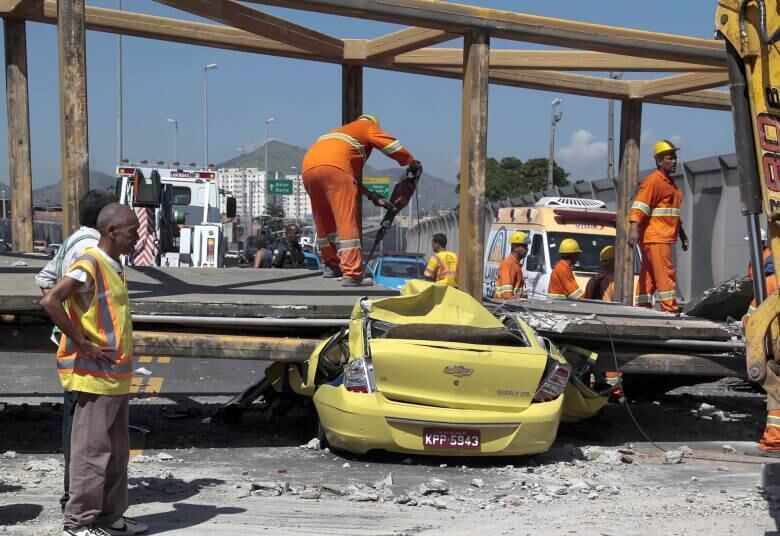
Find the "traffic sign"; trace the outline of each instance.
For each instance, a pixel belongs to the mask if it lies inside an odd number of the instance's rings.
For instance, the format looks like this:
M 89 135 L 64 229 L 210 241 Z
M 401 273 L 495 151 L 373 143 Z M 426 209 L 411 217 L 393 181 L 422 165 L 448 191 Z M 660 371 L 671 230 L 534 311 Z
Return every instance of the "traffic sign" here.
M 388 198 L 390 194 L 390 177 L 363 177 L 362 182 L 367 190 L 375 192 L 385 198 Z
M 270 179 L 267 181 L 268 195 L 293 195 L 293 181 L 288 179 Z

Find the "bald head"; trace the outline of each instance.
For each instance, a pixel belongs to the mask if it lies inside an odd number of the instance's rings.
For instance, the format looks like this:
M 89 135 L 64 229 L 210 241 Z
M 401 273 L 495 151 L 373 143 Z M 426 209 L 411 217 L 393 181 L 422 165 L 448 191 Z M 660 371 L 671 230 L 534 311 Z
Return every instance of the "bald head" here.
M 110 203 L 101 209 L 97 219 L 96 228 L 103 234 L 111 226 L 118 227 L 130 224 L 133 220 L 137 220 L 134 212 L 127 207 L 118 203 Z
M 111 256 L 116 259 L 123 255 L 129 255 L 133 253 L 138 237 L 139 222 L 134 212 L 129 208 L 118 203 L 112 203 L 105 206 L 100 212 L 97 219 L 97 228 L 101 235 L 99 247 Z

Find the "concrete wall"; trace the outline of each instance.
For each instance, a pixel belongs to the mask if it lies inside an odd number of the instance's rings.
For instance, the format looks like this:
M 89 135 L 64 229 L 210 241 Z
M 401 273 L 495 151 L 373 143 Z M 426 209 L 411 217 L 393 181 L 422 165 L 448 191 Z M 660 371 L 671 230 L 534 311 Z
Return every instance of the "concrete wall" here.
M 674 179 L 684 193 L 682 221 L 692 243 L 688 253 L 682 251 L 678 244 L 675 250 L 679 291 L 686 300 L 736 274 L 745 274 L 749 258 L 747 241 L 743 240 L 747 233 L 746 222 L 741 213 L 735 154 L 729 154 L 680 163 Z M 615 186 L 609 179 L 588 181 L 492 203 L 484 216 L 492 224 L 496 210 L 501 207 L 532 205 L 543 196 L 560 196 L 597 199 L 605 202 L 609 210 L 616 210 L 616 195 Z M 417 244 L 418 234 L 423 245 L 430 244 L 431 236 L 438 231 L 446 234 L 457 251 L 458 218 L 457 211 L 448 215 L 425 221 L 408 232 L 408 244 Z M 645 177 L 652 170 L 644 170 L 640 176 Z

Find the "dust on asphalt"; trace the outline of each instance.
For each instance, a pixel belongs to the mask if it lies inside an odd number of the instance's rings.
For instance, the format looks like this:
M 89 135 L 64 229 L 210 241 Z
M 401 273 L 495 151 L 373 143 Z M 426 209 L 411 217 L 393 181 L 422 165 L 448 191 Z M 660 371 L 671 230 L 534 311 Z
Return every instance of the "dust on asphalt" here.
M 646 435 L 673 453 L 666 455 L 648 443 L 627 415 L 624 405 L 609 404 L 598 418 L 575 424 L 562 424 L 555 447 L 545 455 L 507 458 L 435 458 L 376 453 L 361 457 L 319 449 L 314 434 L 316 421 L 309 405 L 294 404 L 272 415 L 259 404 L 251 406 L 237 425 L 208 418 L 224 399 L 200 395 L 176 399 L 152 397 L 134 399 L 131 412 L 133 459 L 129 466 L 130 515 L 150 525 L 152 534 L 327 534 L 430 534 L 446 529 L 449 534 L 497 533 L 594 534 L 693 534 L 706 530 L 712 534 L 760 534 L 778 530 L 774 518 L 780 507 L 780 471 L 763 459 L 743 456 L 740 449 L 760 435 L 764 411 L 764 398 L 738 379 L 678 389 L 655 400 L 634 401 L 629 405 Z M 56 534 L 61 524 L 58 500 L 62 484 L 59 429 L 61 405 L 50 401 L 9 399 L 0 404 L 0 532 L 23 535 Z

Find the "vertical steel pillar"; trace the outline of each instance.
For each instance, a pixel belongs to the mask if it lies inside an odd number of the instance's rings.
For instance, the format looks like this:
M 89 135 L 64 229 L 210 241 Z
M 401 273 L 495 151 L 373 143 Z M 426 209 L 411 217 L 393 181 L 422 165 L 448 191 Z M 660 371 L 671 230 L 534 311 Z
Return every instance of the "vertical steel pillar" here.
M 17 252 L 31 252 L 33 248 L 33 219 L 29 108 L 26 40 L 26 25 L 25 20 L 5 19 L 4 26 L 8 124 L 8 136 L 11 196 L 12 200 L 12 249 Z
M 622 100 L 621 110 L 620 143 L 620 165 L 616 191 L 617 217 L 616 229 L 615 290 L 616 300 L 628 305 L 633 305 L 634 283 L 634 250 L 628 246 L 629 216 L 631 206 L 639 184 L 639 171 L 642 103 L 639 99 Z
M 89 188 L 88 112 L 87 107 L 85 10 L 85 0 L 58 0 L 59 77 L 61 112 L 61 157 L 62 181 L 63 237 L 67 236 L 78 228 L 79 199 Z
M 460 289 L 481 301 L 483 292 L 483 279 L 485 228 L 488 91 L 490 35 L 483 31 L 475 31 L 464 37 L 464 58 L 462 104 L 460 186 L 459 237 L 459 254 L 458 281 Z
M 342 125 L 356 120 L 363 112 L 363 67 L 355 65 L 342 65 Z M 358 213 L 361 214 L 360 220 L 362 223 L 362 197 L 358 191 L 356 202 L 357 204 Z M 362 175 L 354 178 L 357 180 L 358 186 L 362 185 Z M 362 239 L 362 224 L 361 226 L 361 241 Z M 400 225 L 399 221 L 395 225 Z

